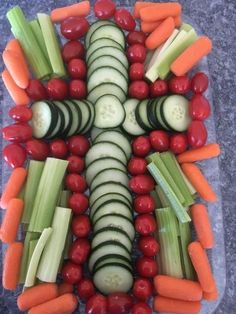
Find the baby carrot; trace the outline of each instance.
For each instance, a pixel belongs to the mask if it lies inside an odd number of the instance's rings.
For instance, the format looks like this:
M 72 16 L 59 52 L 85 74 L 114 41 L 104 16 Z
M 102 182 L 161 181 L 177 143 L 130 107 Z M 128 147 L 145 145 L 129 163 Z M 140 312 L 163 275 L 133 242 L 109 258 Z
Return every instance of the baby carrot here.
M 177 300 L 174 299 L 158 296 L 154 298 L 154 306 L 153 304 L 154 311 L 159 312 L 165 312 L 179 314 L 198 314 L 200 311 L 201 307 L 201 303 L 198 301 L 191 302 L 187 301 Z
M 20 168 L 15 168 L 12 172 L 4 189 L 1 198 L 0 203 L 0 207 L 4 209 L 6 209 L 10 200 L 13 198 L 16 198 L 22 187 L 26 178 L 27 174 L 27 170 L 23 168 L 19 167 Z
M 147 38 L 145 44 L 147 48 L 151 50 L 156 48 L 159 46 L 169 38 L 173 31 L 175 27 L 174 23 L 174 19 L 171 17 L 169 17 L 163 21 Z
M 63 7 L 55 9 L 51 12 L 51 19 L 54 23 L 63 21 L 65 19 L 72 16 L 84 17 L 88 15 L 90 11 L 90 2 L 88 1 L 82 1 L 82 2 L 74 4 L 70 6 Z
M 216 289 L 212 292 L 203 292 L 203 299 L 209 301 L 216 301 L 218 298 L 218 291 L 216 286 Z
M 59 296 L 60 296 L 67 293 L 72 293 L 73 291 L 73 285 L 66 283 L 61 283 L 60 285 L 59 283 L 58 290 Z
M 207 208 L 202 204 L 194 204 L 191 208 L 191 214 L 193 222 L 194 227 L 196 231 L 198 239 L 204 249 L 209 249 L 213 247 L 214 245 L 214 237 L 209 218 Z
M 179 16 L 174 17 L 175 27 L 177 27 L 177 28 L 181 26 L 182 22 L 182 20 L 181 15 L 177 15 Z
M 203 36 L 201 37 L 200 37 L 190 46 L 180 55 L 177 58 L 171 65 L 171 70 L 176 76 L 180 76 L 184 75 L 196 65 L 202 58 L 210 53 L 212 49 L 212 42 L 208 37 L 204 36 Z
M 56 284 L 52 283 L 43 283 L 26 290 L 18 296 L 17 300 L 17 304 L 20 311 L 26 311 L 33 307 L 46 302 L 52 299 L 54 299 L 58 297 L 58 287 Z
M 3 271 L 2 284 L 4 289 L 13 290 L 15 290 L 17 287 L 20 271 L 22 254 L 23 254 L 23 243 L 19 242 L 15 242 L 11 244 L 10 244 L 5 254 L 5 256 L 3 266 Z
M 155 6 L 155 3 L 151 2 L 149 2 L 137 1 L 134 6 L 134 10 L 133 14 L 134 18 L 140 18 L 140 11 L 143 7 L 144 8 L 151 6 Z
M 16 239 L 18 230 L 20 223 L 23 210 L 24 204 L 23 200 L 15 198 L 14 198 L 9 201 L 7 208 L 1 227 L 1 238 L 2 242 L 7 243 L 11 243 L 15 241 Z
M 68 293 L 51 300 L 37 306 L 31 308 L 28 312 L 28 314 L 59 314 L 72 313 L 76 308 L 78 303 L 77 299 L 75 295 L 70 293 Z
M 178 3 L 158 3 L 154 5 L 156 6 L 148 6 L 140 9 L 140 19 L 146 22 L 156 22 L 156 21 L 165 19 L 171 16 L 172 17 L 179 16 L 181 13 L 181 5 Z
M 178 156 L 177 158 L 179 163 L 187 163 L 192 162 L 199 161 L 216 157 L 220 155 L 220 146 L 216 143 L 211 143 L 213 144 L 208 144 L 202 147 L 190 150 L 187 151 L 179 155 Z
M 200 301 L 202 298 L 202 289 L 199 283 L 194 281 L 184 279 L 180 279 L 168 276 L 160 275 L 159 275 L 154 278 L 154 285 L 156 289 L 158 295 L 169 298 L 186 301 Z
M 216 290 L 216 286 L 215 281 L 213 276 L 208 258 L 206 253 L 199 242 L 196 241 L 191 243 L 188 246 L 188 251 L 195 270 L 197 274 L 199 282 L 204 292 L 212 292 Z
M 164 20 L 158 20 L 160 21 L 152 22 L 147 22 L 141 21 L 141 30 L 146 33 L 150 33 L 156 29 L 163 21 Z M 181 16 L 176 16 L 178 17 L 174 17 L 175 28 L 176 27 L 178 28 L 182 23 L 182 21 Z
M 7 90 L 16 105 L 28 105 L 30 101 L 30 100 L 24 89 L 20 88 L 15 82 L 9 72 L 5 69 L 2 73 L 2 79 Z
M 210 185 L 200 170 L 195 164 L 191 163 L 183 163 L 182 165 L 182 169 L 184 173 L 187 177 L 200 196 L 202 198 L 206 201 L 210 202 L 214 202 L 217 201 L 217 197 L 215 193 Z

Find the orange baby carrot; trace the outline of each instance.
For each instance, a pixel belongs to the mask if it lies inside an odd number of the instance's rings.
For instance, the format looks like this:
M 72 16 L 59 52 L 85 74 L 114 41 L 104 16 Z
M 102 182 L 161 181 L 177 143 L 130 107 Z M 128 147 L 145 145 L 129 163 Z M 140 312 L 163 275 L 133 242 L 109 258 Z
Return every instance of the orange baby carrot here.
M 159 312 L 165 312 L 179 314 L 198 314 L 200 311 L 201 307 L 201 303 L 198 301 L 191 301 L 193 302 L 179 300 L 158 296 L 154 298 L 154 306 L 153 304 L 154 311 Z
M 208 37 L 204 36 L 203 36 L 201 37 L 200 37 L 179 56 L 171 65 L 171 71 L 177 76 L 181 76 L 185 74 L 195 66 L 202 58 L 210 53 L 212 49 L 212 42 Z
M 184 173 L 187 177 L 200 196 L 202 198 L 206 201 L 210 202 L 214 202 L 218 199 L 215 193 L 210 185 L 200 170 L 195 164 L 191 163 L 183 163 L 182 165 L 182 169 Z
M 88 1 L 82 1 L 82 2 L 74 4 L 70 6 L 63 7 L 55 9 L 51 12 L 51 19 L 54 23 L 63 21 L 65 19 L 72 16 L 83 17 L 87 16 L 89 14 L 90 10 L 90 2 Z
M 156 22 L 156 21 L 165 19 L 171 16 L 173 17 L 178 16 L 181 14 L 181 5 L 178 3 L 156 3 L 155 6 L 148 6 L 140 9 L 140 17 L 143 21 L 148 22 Z
M 192 162 L 199 161 L 216 157 L 220 155 L 220 146 L 216 143 L 211 143 L 213 144 L 208 144 L 202 147 L 190 150 L 188 150 L 185 152 L 179 155 L 178 156 L 177 158 L 179 163 L 186 163 Z
M 17 287 L 20 271 L 22 254 L 23 254 L 23 243 L 19 242 L 15 242 L 11 244 L 10 244 L 5 254 L 5 256 L 3 266 L 3 271 L 2 284 L 4 289 L 13 290 L 15 290 Z
M 24 65 L 25 71 L 29 72 L 28 73 L 29 78 L 30 76 L 29 68 L 27 64 L 26 58 L 23 51 L 19 41 L 16 39 L 11 39 L 7 44 L 5 48 L 5 50 L 7 50 L 15 52 L 21 60 L 20 62 Z
M 151 50 L 156 48 L 158 47 L 169 38 L 173 31 L 175 27 L 174 23 L 174 19 L 171 17 L 169 17 L 163 21 L 147 38 L 145 44 L 147 48 Z
M 73 291 L 73 285 L 66 283 L 61 283 L 60 285 L 59 283 L 58 290 L 59 296 L 60 296 L 67 293 L 72 293 Z
M 216 286 L 216 289 L 212 292 L 203 292 L 203 299 L 209 301 L 216 301 L 218 298 L 218 291 Z
M 8 91 L 11 97 L 16 105 L 28 105 L 30 101 L 30 100 L 24 89 L 20 88 L 15 82 L 8 71 L 8 70 L 5 69 L 2 73 L 2 79 L 6 88 Z
M 24 204 L 23 200 L 15 198 L 14 198 L 9 201 L 7 208 L 1 227 L 1 238 L 2 242 L 7 243 L 11 243 L 15 241 L 16 239 L 18 230 L 20 223 L 23 210 Z
M 156 289 L 158 295 L 169 298 L 186 301 L 200 301 L 202 298 L 202 289 L 199 283 L 194 281 L 184 279 L 180 279 L 168 276 L 160 275 L 159 275 L 154 278 L 154 285 Z
M 214 245 L 214 237 L 209 218 L 207 208 L 202 204 L 194 204 L 191 208 L 191 212 L 193 224 L 197 234 L 197 237 L 203 248 L 207 249 L 211 249 Z
M 25 181 L 27 174 L 27 170 L 23 168 L 19 167 L 14 169 L 13 170 L 3 191 L 0 202 L 0 207 L 4 209 L 6 209 L 10 200 L 13 198 L 16 198 L 22 187 Z
M 17 304 L 20 311 L 26 311 L 33 307 L 46 302 L 53 299 L 57 298 L 59 294 L 58 293 L 58 287 L 56 284 L 52 283 L 43 283 L 26 290 L 18 296 L 17 300 Z
M 146 33 L 150 33 L 156 29 L 163 21 L 164 20 L 158 20 L 160 21 L 152 22 L 147 22 L 141 21 L 141 30 Z M 182 23 L 182 21 L 181 16 L 176 16 L 178 17 L 174 17 L 175 28 L 176 27 L 178 28 Z
M 179 16 L 174 17 L 175 27 L 177 27 L 177 28 L 181 26 L 182 22 L 182 20 L 181 15 L 177 15 Z
M 206 253 L 199 242 L 195 241 L 195 242 L 190 243 L 188 247 L 188 251 L 195 270 L 197 274 L 199 282 L 204 292 L 212 292 L 216 290 L 216 286 L 214 278 L 212 273 L 210 264 Z
M 133 14 L 134 18 L 140 18 L 140 10 L 147 7 L 154 6 L 155 6 L 155 3 L 151 2 L 149 2 L 137 1 L 134 6 L 134 10 Z
M 77 299 L 75 295 L 70 293 L 68 293 L 63 295 L 44 303 L 37 306 L 31 308 L 28 312 L 28 314 L 59 314 L 72 313 L 76 308 L 78 303 Z

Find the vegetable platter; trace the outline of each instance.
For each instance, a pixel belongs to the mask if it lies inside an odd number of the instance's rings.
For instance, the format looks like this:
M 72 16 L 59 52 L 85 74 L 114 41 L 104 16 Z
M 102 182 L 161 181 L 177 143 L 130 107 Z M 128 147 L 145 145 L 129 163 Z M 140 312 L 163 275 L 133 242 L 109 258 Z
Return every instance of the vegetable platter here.
M 1 145 L 3 157 L 1 161 L 1 230 L 0 270 L 2 281 L 2 313 L 71 313 L 107 314 L 194 313 L 210 314 L 214 312 L 223 297 L 225 285 L 224 233 L 220 186 L 220 172 L 217 157 L 220 152 L 216 137 L 211 88 L 208 82 L 209 70 L 206 55 L 210 52 L 212 44 L 196 24 L 181 12 L 185 10 L 177 3 L 166 4 L 125 1 L 98 0 L 93 3 L 83 1 L 62 10 L 45 9 L 45 14 L 38 14 L 35 6 L 36 19 L 26 24 L 20 8 L 13 8 L 6 14 L 13 34 L 3 53 L 4 72 L 2 76 L 5 86 L 3 90 L 1 124 L 2 128 Z M 146 33 L 134 34 L 135 22 L 137 31 L 141 29 Z M 24 12 L 27 21 L 33 19 Z M 86 17 L 72 19 L 78 14 Z M 60 40 L 55 36 L 54 25 Z M 133 13 L 136 21 L 128 12 Z

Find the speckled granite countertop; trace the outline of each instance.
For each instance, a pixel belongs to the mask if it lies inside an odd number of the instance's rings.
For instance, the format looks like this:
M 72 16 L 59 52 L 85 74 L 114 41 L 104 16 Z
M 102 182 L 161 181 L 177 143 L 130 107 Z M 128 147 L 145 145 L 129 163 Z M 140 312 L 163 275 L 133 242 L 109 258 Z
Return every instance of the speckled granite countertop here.
M 236 109 L 235 105 L 236 95 L 236 39 L 235 35 L 236 29 L 236 0 L 180 0 L 184 13 L 195 21 L 214 42 L 214 48 L 213 52 L 208 59 L 211 76 L 211 84 L 213 91 L 213 102 L 216 120 L 216 127 L 217 139 L 222 149 L 222 154 L 220 158 L 222 198 L 223 205 L 226 251 L 226 265 L 227 279 L 225 295 L 215 314 L 232 314 L 236 313 L 236 221 L 236 159 L 234 155 L 236 148 Z M 75 2 L 72 0 L 37 0 L 33 1 L 25 0 L 0 0 L 0 26 L 1 34 L 0 51 L 2 51 L 10 34 L 10 28 L 5 18 L 5 14 L 8 9 L 15 5 L 20 4 L 28 16 L 34 15 L 38 12 L 53 8 L 55 3 L 59 6 Z M 127 4 L 133 1 L 126 1 Z

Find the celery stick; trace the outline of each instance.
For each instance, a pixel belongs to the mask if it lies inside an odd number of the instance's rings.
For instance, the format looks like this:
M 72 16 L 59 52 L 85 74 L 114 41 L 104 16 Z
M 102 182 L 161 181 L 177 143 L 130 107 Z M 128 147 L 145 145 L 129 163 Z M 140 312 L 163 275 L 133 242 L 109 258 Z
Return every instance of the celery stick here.
M 52 225 L 53 231 L 51 236 L 44 250 L 38 269 L 37 273 L 37 277 L 42 281 L 47 282 L 55 282 L 56 280 L 59 267 L 65 245 L 67 235 L 69 227 L 71 216 L 71 209 L 61 207 L 57 207 L 54 215 Z
M 44 165 L 45 163 L 41 161 L 37 161 L 31 160 L 29 164 L 28 173 L 25 190 L 24 201 L 24 209 L 21 221 L 22 223 L 29 224 L 33 208 L 34 201 L 37 191 L 40 179 L 43 171 Z
M 35 37 L 37 41 L 39 46 L 40 46 L 41 50 L 44 54 L 46 58 L 48 63 L 50 64 L 50 62 L 48 54 L 44 40 L 41 28 L 40 27 L 39 23 L 37 19 L 30 21 L 29 24 Z
M 24 200 L 25 191 L 26 185 L 24 184 L 19 193 L 17 197 L 20 199 Z
M 192 25 L 185 23 L 183 23 L 180 28 L 180 31 L 184 30 L 184 31 L 188 32 L 193 29 Z
M 29 248 L 28 259 L 27 264 L 27 268 L 28 270 L 29 266 L 31 259 L 32 256 L 35 248 L 37 244 L 38 240 L 38 239 L 36 240 L 31 240 L 29 244 Z
M 65 246 L 63 254 L 64 259 L 68 259 L 69 258 L 68 253 L 69 255 L 69 250 L 73 240 L 73 235 L 71 231 L 69 229 L 66 239 Z
M 38 19 L 42 32 L 49 58 L 53 72 L 57 77 L 62 77 L 66 76 L 66 72 L 62 58 L 59 44 L 54 26 L 49 15 L 41 13 L 37 14 Z
M 154 199 L 156 208 L 158 208 L 162 207 L 161 201 L 160 200 L 156 192 L 155 191 L 151 191 L 151 193 L 150 193 L 153 198 Z
M 37 243 L 32 255 L 29 265 L 26 277 L 25 283 L 25 287 L 32 287 L 35 283 L 36 275 L 40 259 L 42 255 L 44 249 L 46 245 L 49 240 L 53 230 L 52 228 L 48 228 L 44 229 Z
M 167 199 L 163 191 L 159 185 L 158 184 L 155 188 L 157 194 L 160 200 L 161 204 L 160 208 L 163 207 L 170 207 L 170 203 Z
M 68 207 L 68 201 L 71 194 L 71 192 L 67 190 L 62 190 L 64 191 L 61 191 L 59 203 L 59 206 L 64 207 Z

